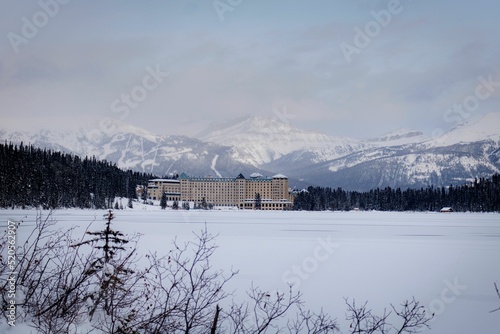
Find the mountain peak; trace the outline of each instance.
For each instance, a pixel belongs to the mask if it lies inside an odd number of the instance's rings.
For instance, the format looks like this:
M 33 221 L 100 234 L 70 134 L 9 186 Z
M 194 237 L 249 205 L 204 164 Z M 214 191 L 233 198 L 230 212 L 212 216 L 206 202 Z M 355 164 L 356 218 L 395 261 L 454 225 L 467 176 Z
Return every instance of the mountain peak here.
M 276 118 L 269 118 L 258 116 L 245 116 L 230 120 L 211 124 L 208 128 L 203 131 L 196 136 L 198 138 L 204 140 L 219 142 L 218 138 L 221 137 L 233 136 L 237 135 L 239 137 L 244 134 L 268 133 L 275 132 L 301 131 L 303 130 L 293 129 L 291 125 Z
M 151 141 L 156 141 L 159 136 L 145 129 L 140 127 L 134 126 L 121 120 L 114 118 L 102 118 L 100 119 L 94 119 L 87 122 L 86 121 L 85 125 L 79 130 L 84 132 L 88 136 L 96 138 L 97 137 L 111 137 L 118 134 L 133 134 L 144 137 Z
M 488 140 L 492 140 L 496 142 L 500 142 L 500 130 L 499 126 L 500 122 L 500 112 L 491 112 L 479 117 L 479 118 L 464 122 L 441 136 L 433 140 L 432 143 L 435 146 L 448 146 L 460 143 L 469 143 Z
M 398 129 L 368 140 L 334 137 L 322 133 L 295 128 L 289 123 L 278 118 L 244 117 L 210 126 L 198 139 L 182 136 L 160 136 L 117 119 L 96 120 L 88 125 L 75 121 L 76 130 L 42 130 L 32 134 L 5 129 L 0 131 L 0 139 L 17 143 L 22 141 L 26 144 L 72 153 L 82 156 L 93 156 L 114 162 L 120 167 L 165 175 L 175 170 L 188 172 L 194 175 L 206 175 L 211 174 L 228 176 L 258 171 L 264 174 L 283 172 L 292 179 L 304 181 L 308 183 L 356 189 L 390 186 L 419 186 L 427 184 L 445 185 L 491 174 L 500 171 L 500 157 L 498 150 L 500 139 L 500 112 L 487 114 L 459 126 L 438 138 L 429 141 L 420 131 L 409 129 Z M 461 144 L 460 150 L 453 149 L 457 144 Z
M 234 150 L 234 158 L 240 161 L 257 166 L 271 162 L 291 152 L 307 148 L 330 147 L 347 144 L 359 141 L 353 139 L 332 137 L 320 132 L 308 131 L 296 128 L 289 123 L 282 120 L 276 117 L 268 118 L 255 116 L 238 119 L 212 126 L 200 135 L 200 139 L 222 145 L 232 146 Z

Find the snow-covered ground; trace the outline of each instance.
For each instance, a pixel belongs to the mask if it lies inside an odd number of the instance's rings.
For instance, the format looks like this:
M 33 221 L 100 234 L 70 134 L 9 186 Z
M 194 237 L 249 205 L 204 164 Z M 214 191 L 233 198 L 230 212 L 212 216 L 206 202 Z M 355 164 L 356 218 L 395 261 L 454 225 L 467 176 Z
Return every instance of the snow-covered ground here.
M 227 270 L 239 268 L 239 273 L 228 286 L 228 290 L 236 290 L 236 298 L 245 296 L 244 292 L 252 284 L 268 291 L 287 289 L 286 283 L 292 283 L 303 292 L 303 299 L 308 307 L 317 311 L 321 308 L 333 315 L 345 329 L 345 297 L 354 298 L 361 303 L 368 300 L 375 313 L 381 314 L 384 308 L 414 297 L 436 315 L 430 333 L 498 333 L 500 326 L 500 312 L 488 313 L 500 305 L 500 299 L 496 296 L 493 284 L 500 281 L 500 214 L 450 213 L 336 212 L 278 212 L 223 210 L 201 211 L 195 210 L 185 211 L 161 210 L 157 207 L 135 204 L 134 210 L 117 210 L 114 228 L 129 234 L 143 233 L 139 247 L 144 251 L 168 252 L 172 239 L 193 240 L 193 234 L 207 226 L 210 233 L 217 234 L 218 249 L 213 260 L 214 267 Z M 78 210 L 58 210 L 54 215 L 60 227 L 81 226 L 81 231 L 97 216 L 94 227 L 100 227 L 101 218 L 105 211 Z M 5 226 L 8 219 L 24 221 L 18 233 L 34 222 L 36 211 L 0 210 L 0 226 Z M 0 332 L 20 333 L 1 324 Z

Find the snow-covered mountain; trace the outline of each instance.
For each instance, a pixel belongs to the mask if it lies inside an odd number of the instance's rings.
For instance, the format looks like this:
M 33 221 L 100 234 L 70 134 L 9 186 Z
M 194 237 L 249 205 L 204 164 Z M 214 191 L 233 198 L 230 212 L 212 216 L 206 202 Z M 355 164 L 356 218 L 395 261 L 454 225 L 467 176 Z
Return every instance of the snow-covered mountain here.
M 257 166 L 268 164 L 293 152 L 302 150 L 313 153 L 314 157 L 306 158 L 314 163 L 328 160 L 351 153 L 364 147 L 364 143 L 356 139 L 341 137 L 333 137 L 320 132 L 306 131 L 292 127 L 289 123 L 281 121 L 277 118 L 247 117 L 227 123 L 218 124 L 210 127 L 196 137 L 202 140 L 219 144 L 233 146 L 232 156 L 235 160 Z
M 61 151 L 82 156 L 91 156 L 116 163 L 121 168 L 150 173 L 160 176 L 175 172 L 179 173 L 185 171 L 193 175 L 234 176 L 240 173 L 265 172 L 255 167 L 243 164 L 231 158 L 232 151 L 231 147 L 201 141 L 197 139 L 185 136 L 160 136 L 117 120 L 108 120 L 104 122 L 100 122 L 103 126 L 96 123 L 86 124 L 82 127 L 75 130 L 58 131 L 54 130 L 42 130 L 29 133 L 16 131 L 0 130 L 0 140 L 18 143 L 31 144 L 38 147 Z
M 500 126 L 500 113 L 490 113 L 477 120 L 463 124 L 437 138 L 427 138 L 418 132 L 406 130 L 384 135 L 380 137 L 368 140 L 372 146 L 341 157 L 313 165 L 305 166 L 287 171 L 288 175 L 301 179 L 312 184 L 319 183 L 356 190 L 364 190 L 379 187 L 423 187 L 431 185 L 439 186 L 454 184 L 462 184 L 477 177 L 487 177 L 500 171 Z
M 293 151 L 271 162 L 260 166 L 266 169 L 284 169 L 288 171 L 292 165 L 294 169 L 303 168 L 307 168 L 324 162 L 333 161 L 338 159 L 339 163 L 346 160 L 340 159 L 357 153 L 361 155 L 360 160 L 356 160 L 352 163 L 359 163 L 364 159 L 368 160 L 383 155 L 385 151 L 383 148 L 421 143 L 429 139 L 421 132 L 408 129 L 397 129 L 399 130 L 384 134 L 378 137 L 362 140 L 347 138 L 340 138 L 330 137 L 330 142 L 326 145 L 321 147 L 309 146 Z M 340 168 L 347 167 L 340 165 Z M 381 148 L 377 153 L 377 148 Z
M 249 117 L 211 126 L 195 138 L 184 136 L 161 136 L 116 120 L 109 121 L 105 129 L 100 129 L 97 123 L 85 125 L 75 130 L 56 131 L 52 130 L 42 130 L 32 133 L 0 130 L 0 140 L 29 143 L 39 147 L 68 152 L 84 156 L 92 156 L 114 162 L 120 167 L 152 173 L 160 176 L 173 172 L 186 172 L 192 175 L 234 176 L 240 173 L 247 175 L 256 172 L 267 175 L 274 173 L 283 173 L 291 179 L 291 185 L 303 186 L 307 184 L 365 190 L 377 187 L 416 187 L 435 185 L 461 184 L 476 177 L 487 177 L 500 171 L 500 113 L 490 113 L 477 120 L 463 124 L 437 138 L 430 138 L 415 130 L 399 129 L 367 140 L 330 136 L 323 133 L 298 129 L 283 121 L 256 117 Z
M 425 136 L 422 132 L 410 129 L 401 128 L 394 131 L 389 132 L 377 137 L 366 140 L 365 141 L 370 143 L 370 145 L 375 147 L 392 146 L 398 146 L 403 145 L 420 143 L 429 140 L 429 137 Z
M 428 147 L 441 147 L 452 146 L 458 144 L 468 144 L 478 142 L 486 142 L 497 143 L 500 139 L 500 112 L 495 112 L 486 114 L 480 118 L 473 121 L 463 123 L 454 128 L 450 131 L 437 138 L 435 138 L 428 143 Z

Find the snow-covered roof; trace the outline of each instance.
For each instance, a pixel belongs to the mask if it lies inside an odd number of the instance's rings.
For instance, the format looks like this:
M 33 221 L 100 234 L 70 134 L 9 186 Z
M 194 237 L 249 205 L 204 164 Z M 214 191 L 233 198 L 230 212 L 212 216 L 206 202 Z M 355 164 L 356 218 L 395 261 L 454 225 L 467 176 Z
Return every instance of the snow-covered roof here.
M 273 178 L 286 178 L 288 177 L 282 174 L 277 174 L 272 177 Z
M 148 181 L 151 182 L 156 182 L 173 183 L 179 183 L 180 181 L 176 179 L 152 179 Z
M 263 175 L 259 173 L 253 173 L 249 176 L 252 178 L 258 178 L 263 177 Z

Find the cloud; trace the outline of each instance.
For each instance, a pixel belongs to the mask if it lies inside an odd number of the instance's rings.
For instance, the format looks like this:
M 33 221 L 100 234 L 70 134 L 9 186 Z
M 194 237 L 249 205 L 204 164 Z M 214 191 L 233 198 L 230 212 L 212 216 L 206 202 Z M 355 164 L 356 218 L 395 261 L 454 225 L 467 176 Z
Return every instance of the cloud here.
M 129 113 L 126 121 L 159 133 L 195 134 L 209 122 L 247 115 L 272 116 L 273 108 L 285 108 L 295 116 L 294 124 L 319 129 L 335 135 L 370 136 L 400 127 L 417 127 L 425 131 L 453 125 L 443 123 L 443 113 L 452 104 L 463 99 L 474 90 L 479 76 L 497 73 L 500 66 L 500 46 L 495 42 L 497 4 L 485 1 L 475 3 L 461 2 L 454 7 L 448 4 L 401 1 L 404 9 L 348 63 L 339 46 L 342 42 L 352 43 L 356 27 L 361 27 L 374 18 L 371 12 L 387 9 L 387 1 L 346 1 L 319 1 L 313 5 L 299 1 L 273 2 L 245 1 L 228 14 L 228 19 L 221 22 L 211 4 L 191 1 L 183 3 L 153 1 L 147 6 L 130 1 L 89 2 L 69 2 L 18 54 L 14 53 L 5 37 L 0 44 L 0 95 L 2 120 L 23 126 L 29 122 L 40 124 L 39 120 L 45 117 L 62 126 L 73 122 L 76 116 L 116 117 L 111 108 L 112 102 L 141 85 L 148 67 L 158 67 L 171 74 Z M 9 31 L 19 32 L 23 16 L 30 17 L 40 6 L 15 3 L 10 14 L 0 13 L 0 33 L 5 36 Z M 500 90 L 483 103 L 477 113 L 498 110 Z

